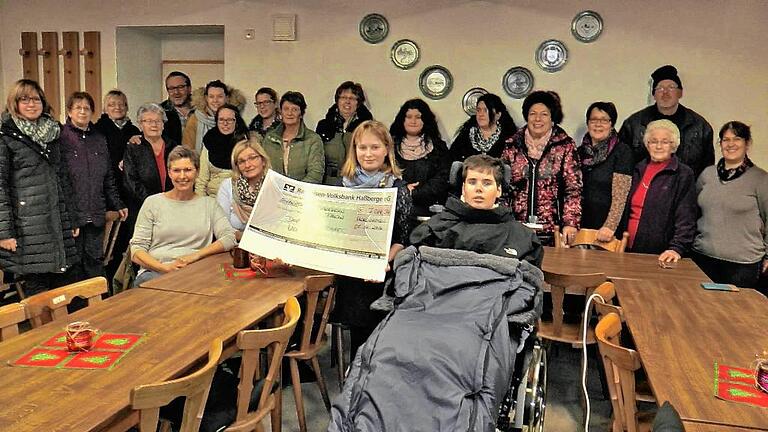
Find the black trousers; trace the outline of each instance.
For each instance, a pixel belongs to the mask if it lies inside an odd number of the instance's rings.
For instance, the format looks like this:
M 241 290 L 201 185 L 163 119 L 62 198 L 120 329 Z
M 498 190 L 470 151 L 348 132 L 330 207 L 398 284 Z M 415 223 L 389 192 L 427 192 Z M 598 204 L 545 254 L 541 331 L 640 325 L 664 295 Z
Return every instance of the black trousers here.
M 691 257 L 697 265 L 711 279 L 717 283 L 733 284 L 738 287 L 749 288 L 759 288 L 758 282 L 760 278 L 761 268 L 761 261 L 751 264 L 741 264 L 714 258 L 698 253 L 695 251 L 691 251 Z
M 103 255 L 103 249 L 104 227 L 98 227 L 91 223 L 80 227 L 80 233 L 75 239 L 76 246 L 81 260 L 73 267 L 73 278 L 77 281 L 99 276 L 104 276 Z

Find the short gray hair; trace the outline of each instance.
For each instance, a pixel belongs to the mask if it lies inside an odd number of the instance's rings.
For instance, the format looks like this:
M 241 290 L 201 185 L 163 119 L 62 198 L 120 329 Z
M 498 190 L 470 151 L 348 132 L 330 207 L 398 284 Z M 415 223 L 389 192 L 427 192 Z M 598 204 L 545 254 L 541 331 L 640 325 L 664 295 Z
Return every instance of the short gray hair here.
M 159 105 L 155 103 L 145 103 L 138 108 L 137 112 L 137 116 L 136 118 L 138 123 L 141 123 L 143 115 L 148 112 L 158 113 L 161 114 L 162 119 L 164 123 L 167 122 L 168 119 L 164 109 Z
M 171 163 L 183 159 L 189 159 L 195 167 L 198 172 L 200 169 L 200 161 L 199 157 L 195 151 L 180 145 L 176 145 L 170 152 L 168 156 L 167 163 L 167 167 L 170 171 Z
M 663 129 L 669 131 L 672 136 L 673 141 L 672 152 L 676 152 L 677 149 L 680 143 L 680 132 L 678 128 L 672 121 L 663 119 L 650 122 L 646 127 L 643 139 L 643 143 L 646 145 L 652 131 L 659 129 Z

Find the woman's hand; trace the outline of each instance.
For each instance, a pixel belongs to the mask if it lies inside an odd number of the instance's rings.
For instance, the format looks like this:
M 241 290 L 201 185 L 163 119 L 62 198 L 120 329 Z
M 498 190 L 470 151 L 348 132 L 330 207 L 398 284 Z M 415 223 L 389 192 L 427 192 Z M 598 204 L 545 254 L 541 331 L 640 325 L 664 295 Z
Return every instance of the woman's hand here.
M 418 187 L 419 183 L 420 182 L 417 182 L 413 183 L 407 184 L 407 187 L 410 192 L 412 192 Z
M 659 256 L 658 260 L 663 263 L 674 263 L 678 262 L 681 258 L 680 254 L 677 252 L 673 250 L 667 250 L 662 253 Z
M 127 218 L 129 213 L 127 208 L 123 208 L 123 209 L 118 210 L 118 213 L 121 221 L 125 221 Z
M 17 243 L 16 239 L 12 238 L 8 239 L 6 239 L 0 240 L 0 249 L 9 250 L 7 251 L 15 252 L 17 248 Z
M 575 238 L 577 231 L 576 227 L 570 226 L 566 226 L 562 228 L 562 238 L 565 245 L 569 245 L 571 241 Z
M 177 259 L 172 262 L 168 263 L 161 264 L 161 270 L 163 273 L 167 273 L 179 270 L 187 265 L 187 263 L 179 260 L 180 259 Z
M 177 258 L 174 262 L 183 263 L 183 264 L 180 268 L 193 263 L 197 261 L 201 258 L 198 254 L 199 253 L 194 253 L 186 255 Z
M 80 228 L 78 227 L 79 228 L 75 228 L 72 230 L 72 234 L 74 238 L 78 237 L 80 232 Z
M 596 239 L 601 242 L 609 242 L 613 240 L 614 234 L 614 230 L 611 230 L 611 229 L 604 226 L 599 229 L 596 236 Z
M 761 269 L 762 273 L 768 273 L 768 258 L 766 258 L 762 261 L 762 265 Z
M 133 135 L 128 141 L 129 144 L 133 144 L 136 145 L 141 143 L 141 135 Z

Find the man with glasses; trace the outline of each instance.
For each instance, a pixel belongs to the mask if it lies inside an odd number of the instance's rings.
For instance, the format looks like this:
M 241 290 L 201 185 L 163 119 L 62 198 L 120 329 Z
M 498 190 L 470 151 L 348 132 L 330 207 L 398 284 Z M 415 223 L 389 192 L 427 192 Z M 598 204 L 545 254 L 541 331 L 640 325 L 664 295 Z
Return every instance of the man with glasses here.
M 165 81 L 166 89 L 168 93 L 168 98 L 159 105 L 165 110 L 167 118 L 164 128 L 164 134 L 176 143 L 181 143 L 182 134 L 188 118 L 194 111 L 191 101 L 191 96 L 192 90 L 190 78 L 185 73 L 178 71 L 172 71 L 167 77 Z
M 676 152 L 678 159 L 692 169 L 696 177 L 708 166 L 714 163 L 713 131 L 711 126 L 701 115 L 679 103 L 683 95 L 683 87 L 676 68 L 671 65 L 665 65 L 654 71 L 651 76 L 653 97 L 656 103 L 633 114 L 625 120 L 619 133 L 620 140 L 630 145 L 633 149 L 635 162 L 639 162 L 648 156 L 643 140 L 644 133 L 647 125 L 652 121 L 664 119 L 672 121 L 678 128 L 680 132 L 680 144 Z

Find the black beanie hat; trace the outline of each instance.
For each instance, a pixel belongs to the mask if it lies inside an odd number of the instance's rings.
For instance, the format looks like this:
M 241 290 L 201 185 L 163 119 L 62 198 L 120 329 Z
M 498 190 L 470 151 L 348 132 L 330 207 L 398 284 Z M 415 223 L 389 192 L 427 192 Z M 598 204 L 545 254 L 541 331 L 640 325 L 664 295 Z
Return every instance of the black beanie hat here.
M 660 81 L 665 80 L 671 80 L 675 82 L 681 90 L 683 87 L 680 78 L 679 78 L 677 69 L 671 65 L 665 65 L 655 70 L 651 75 L 653 82 L 652 87 L 655 89 Z

